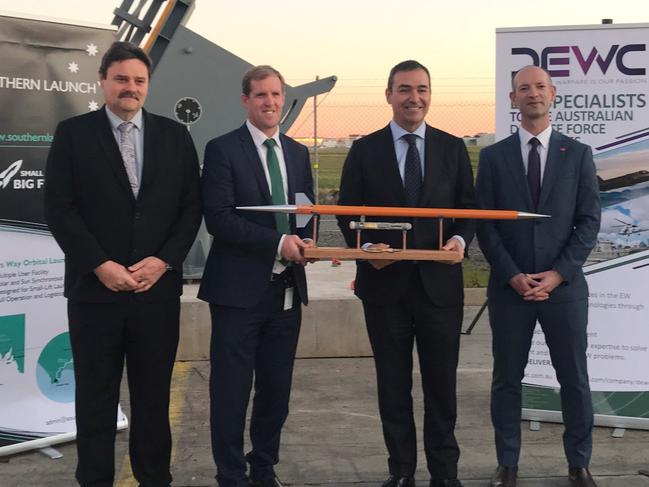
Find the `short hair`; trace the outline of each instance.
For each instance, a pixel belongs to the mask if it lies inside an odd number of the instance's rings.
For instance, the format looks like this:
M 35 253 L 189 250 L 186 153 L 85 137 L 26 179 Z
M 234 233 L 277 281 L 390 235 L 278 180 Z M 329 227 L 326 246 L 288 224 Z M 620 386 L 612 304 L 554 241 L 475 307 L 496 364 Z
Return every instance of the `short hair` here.
M 105 79 L 109 68 L 114 62 L 120 62 L 131 59 L 137 59 L 144 63 L 147 68 L 149 79 L 151 75 L 152 62 L 148 55 L 139 47 L 130 42 L 116 41 L 109 48 L 105 53 L 102 58 L 99 70 L 100 76 Z
M 532 65 L 526 65 L 517 70 L 512 72 L 511 83 L 512 92 L 516 91 L 515 81 L 515 77 L 523 70 L 531 67 L 535 67 L 543 71 L 547 76 L 549 82 L 551 86 L 553 85 L 553 81 L 551 76 L 548 70 L 540 66 Z
M 285 90 L 285 81 L 281 73 L 270 65 L 259 65 L 251 68 L 245 73 L 242 79 L 242 93 L 247 96 L 251 94 L 251 81 L 260 81 L 272 76 L 278 77 L 281 83 L 283 93 Z
M 395 65 L 390 71 L 388 81 L 387 89 L 391 92 L 393 85 L 395 76 L 398 72 L 419 70 L 420 69 L 424 71 L 427 75 L 429 79 L 429 87 L 430 85 L 430 74 L 427 68 L 423 65 L 417 61 L 413 60 L 406 60 Z

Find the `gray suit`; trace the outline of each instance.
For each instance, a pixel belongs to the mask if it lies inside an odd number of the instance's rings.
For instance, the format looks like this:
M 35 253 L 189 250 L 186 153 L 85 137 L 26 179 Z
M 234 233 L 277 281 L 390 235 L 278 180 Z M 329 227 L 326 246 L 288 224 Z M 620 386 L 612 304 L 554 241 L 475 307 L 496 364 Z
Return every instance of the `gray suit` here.
M 570 467 L 587 467 L 591 455 L 593 415 L 586 365 L 587 286 L 581 266 L 596 243 L 600 220 L 599 191 L 590 147 L 553 131 L 551 137 L 538 207 L 534 207 L 526 179 L 518 133 L 513 135 L 481 151 L 476 187 L 476 197 L 480 208 L 511 209 L 549 214 L 552 218 L 520 221 L 481 221 L 478 225 L 477 234 L 480 246 L 491 267 L 488 289 L 490 323 L 492 328 L 494 364 L 492 391 L 492 420 L 495 428 L 498 463 L 504 466 L 517 466 L 520 447 L 521 382 L 528 357 L 534 327 L 537 319 L 542 326 L 561 388 L 561 400 L 565 426 L 564 447 Z M 544 302 L 526 302 L 507 282 L 518 273 L 535 273 L 556 270 L 565 279 Z

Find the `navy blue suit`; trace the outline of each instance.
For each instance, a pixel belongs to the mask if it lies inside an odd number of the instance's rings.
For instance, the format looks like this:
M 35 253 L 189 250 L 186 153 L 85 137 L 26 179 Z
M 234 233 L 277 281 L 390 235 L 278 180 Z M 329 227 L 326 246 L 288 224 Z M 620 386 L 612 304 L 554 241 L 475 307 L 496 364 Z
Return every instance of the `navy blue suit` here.
M 476 187 L 476 198 L 481 209 L 511 209 L 548 214 L 552 218 L 518 221 L 479 221 L 477 231 L 479 244 L 491 268 L 488 288 L 489 312 L 493 338 L 492 420 L 494 425 L 498 463 L 505 466 L 517 466 L 520 450 L 521 386 L 536 321 L 542 326 L 561 388 L 562 409 L 565 426 L 564 447 L 570 467 L 587 467 L 591 456 L 593 416 L 586 363 L 586 335 L 588 287 L 581 267 L 596 243 L 600 222 L 599 191 L 590 147 L 553 130 L 550 140 L 538 208 L 534 207 L 526 178 L 518 132 L 481 151 Z M 540 302 L 525 301 L 507 282 L 518 273 L 536 273 L 550 270 L 556 270 L 564 280 L 550 295 L 549 300 Z
M 273 466 L 277 463 L 281 429 L 287 416 L 293 366 L 301 318 L 301 303 L 308 304 L 304 267 L 299 265 L 288 266 L 289 284 L 282 280 L 270 281 L 281 235 L 277 229 L 273 213 L 237 211 L 235 206 L 272 205 L 271 195 L 260 158 L 249 131 L 245 126 L 210 141 L 206 146 L 202 179 L 204 216 L 207 228 L 213 239 L 198 297 L 209 302 L 212 316 L 211 369 L 210 389 L 212 446 L 217 470 L 217 479 L 221 487 L 247 486 L 246 461 L 250 464 L 250 477 L 257 480 L 274 475 Z M 281 134 L 281 144 L 287 172 L 288 202 L 294 203 L 295 193 L 304 193 L 313 200 L 313 186 L 307 148 Z M 250 430 L 252 450 L 244 459 L 243 446 L 246 412 L 254 375 L 255 390 Z M 283 310 L 285 288 L 292 285 L 296 288 L 292 310 Z M 291 231 L 303 238 L 310 236 L 310 228 L 295 229 L 295 219 L 290 216 Z
M 376 366 L 379 407 L 388 454 L 389 473 L 396 476 L 414 476 L 417 460 L 417 444 L 411 392 L 412 388 L 413 347 L 416 342 L 419 358 L 425 409 L 423 435 L 427 464 L 432 479 L 456 479 L 459 449 L 454 433 L 456 418 L 456 378 L 463 307 L 463 280 L 461 264 L 449 265 L 432 261 L 398 261 L 378 271 L 366 261 L 357 261 L 355 293 L 362 300 L 367 328 Z M 341 205 L 393 206 L 407 207 L 403 181 L 399 172 L 391 128 L 387 126 L 354 142 L 345 162 L 342 175 L 339 201 Z M 475 208 L 472 170 L 463 140 L 426 125 L 425 140 L 424 178 L 418 207 Z M 408 232 L 408 248 L 435 249 L 439 248 L 439 224 L 436 219 L 399 219 L 413 222 L 413 229 Z M 445 219 L 444 224 L 444 240 L 454 235 L 462 235 L 468 247 L 474 233 L 475 221 L 464 219 Z M 403 246 L 401 232 L 373 231 L 362 233 L 362 242 L 382 242 L 396 248 Z M 355 247 L 355 232 L 349 229 L 350 217 L 338 217 L 338 223 L 349 247 Z M 367 220 L 394 221 L 398 219 L 375 217 Z

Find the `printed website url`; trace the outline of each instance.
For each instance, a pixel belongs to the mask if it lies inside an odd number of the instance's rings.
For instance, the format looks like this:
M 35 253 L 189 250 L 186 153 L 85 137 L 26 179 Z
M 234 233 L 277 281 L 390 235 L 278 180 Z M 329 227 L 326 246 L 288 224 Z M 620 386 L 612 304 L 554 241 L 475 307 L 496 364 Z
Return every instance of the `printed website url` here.
M 0 133 L 0 143 L 7 142 L 36 142 L 51 143 L 54 137 L 48 133 L 44 134 L 32 134 L 28 132 L 18 134 L 14 133 L 10 134 L 4 134 Z

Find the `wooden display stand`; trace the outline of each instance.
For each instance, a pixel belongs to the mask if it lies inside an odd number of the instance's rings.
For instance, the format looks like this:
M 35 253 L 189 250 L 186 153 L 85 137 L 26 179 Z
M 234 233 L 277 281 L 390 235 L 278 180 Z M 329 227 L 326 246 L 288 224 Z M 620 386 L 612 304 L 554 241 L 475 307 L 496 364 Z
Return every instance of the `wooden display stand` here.
M 316 246 L 304 250 L 304 257 L 309 259 L 366 260 L 401 260 L 436 261 L 451 264 L 459 263 L 463 260 L 464 252 L 441 250 L 443 243 L 443 220 L 439 218 L 439 250 L 408 249 L 406 245 L 406 234 L 413 226 L 409 223 L 391 223 L 367 222 L 363 219 L 359 222 L 350 222 L 350 228 L 356 230 L 357 244 L 356 248 L 324 247 L 317 247 L 317 240 L 318 215 L 314 215 L 313 240 Z M 361 248 L 360 241 L 361 230 L 389 230 L 402 231 L 403 245 L 401 249 L 390 248 L 377 250 Z
M 370 252 L 362 249 L 354 248 L 322 247 L 305 248 L 304 254 L 306 258 L 348 260 L 405 260 L 428 261 L 437 261 L 452 264 L 461 262 L 463 258 L 462 252 L 441 250 L 399 249 L 391 249 L 387 252 Z

